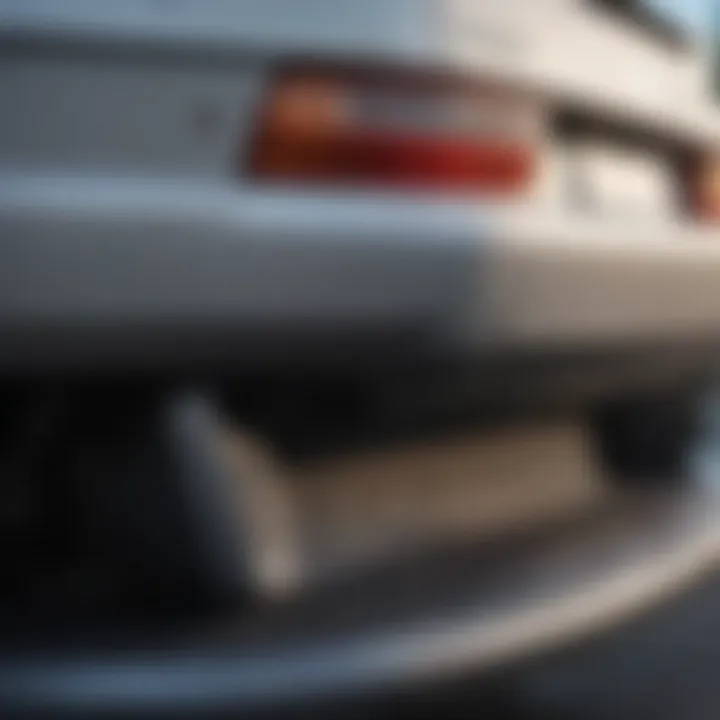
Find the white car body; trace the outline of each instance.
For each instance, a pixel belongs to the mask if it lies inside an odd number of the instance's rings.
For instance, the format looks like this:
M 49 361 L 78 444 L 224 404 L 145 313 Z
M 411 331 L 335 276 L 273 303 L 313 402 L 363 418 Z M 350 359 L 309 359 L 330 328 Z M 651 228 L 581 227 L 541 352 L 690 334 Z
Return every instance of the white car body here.
M 0 137 L 0 218 L 5 248 L 0 273 L 0 328 L 9 334 L 2 363 L 22 366 L 39 341 L 27 328 L 51 327 L 79 357 L 114 355 L 120 345 L 131 358 L 131 328 L 151 329 L 165 322 L 201 328 L 210 320 L 239 332 L 245 326 L 310 327 L 368 319 L 396 326 L 424 324 L 458 347 L 491 348 L 671 337 L 681 331 L 711 332 L 720 318 L 719 248 L 716 229 L 673 217 L 667 208 L 671 187 L 650 158 L 626 157 L 613 162 L 611 148 L 590 145 L 579 153 L 593 167 L 599 188 L 621 186 L 644 210 L 634 219 L 587 216 L 567 208 L 565 172 L 572 155 L 548 140 L 542 153 L 541 180 L 521 203 L 437 199 L 420 203 L 411 193 L 290 191 L 260 186 L 235 174 L 235 155 L 250 143 L 254 117 L 276 67 L 293 58 L 310 56 L 319 63 L 365 62 L 507 79 L 539 92 L 544 104 L 576 106 L 712 152 L 720 142 L 720 113 L 710 97 L 703 48 L 676 54 L 584 3 L 570 0 L 510 0 L 506 3 L 416 0 L 245 0 L 89 2 L 80 0 L 11 2 L 0 3 L 2 50 Z M 123 329 L 123 341 L 110 344 L 82 334 L 92 327 Z
M 492 80 L 527 88 L 536 100 L 540 119 L 566 107 L 710 156 L 720 150 L 720 113 L 711 96 L 706 48 L 671 49 L 580 0 L 0 0 L 0 371 L 118 368 L 171 371 L 179 366 L 283 369 L 323 353 L 357 362 L 359 348 L 388 348 L 406 360 L 470 357 L 474 377 L 452 362 L 445 377 L 419 375 L 378 406 L 391 414 L 411 396 L 406 415 L 485 390 L 517 402 L 582 392 L 604 400 L 609 371 L 627 391 L 667 377 L 717 369 L 720 331 L 720 230 L 677 213 L 677 186 L 663 158 L 617 147 L 600 139 L 568 147 L 549 131 L 539 141 L 540 177 L 523 199 L 503 202 L 396 191 L 282 187 L 256 182 L 237 168 L 253 141 L 258 112 L 281 67 L 309 58 L 318 66 L 369 66 Z M 473 588 L 473 600 L 387 627 L 382 623 L 304 645 L 291 638 L 260 652 L 228 632 L 229 651 L 218 652 L 218 629 L 198 650 L 194 631 L 169 653 L 4 663 L 0 699 L 25 709 L 63 707 L 69 716 L 107 706 L 133 711 L 257 705 L 322 698 L 474 668 L 490 668 L 606 626 L 693 582 L 717 562 L 719 539 L 717 492 L 692 488 L 638 520 L 635 515 L 562 537 L 559 544 L 541 545 L 511 583 L 499 572 L 498 592 Z M 233 529 L 257 546 L 256 586 L 325 577 L 375 543 L 381 552 L 424 534 L 433 540 L 450 527 L 503 526 L 556 510 L 547 477 L 572 508 L 598 498 L 586 417 L 573 406 L 570 421 L 552 426 L 544 416 L 522 433 L 480 434 L 329 465 L 309 466 L 310 493 L 292 496 L 328 551 L 297 572 L 284 512 L 289 485 L 250 437 L 235 443 L 243 520 Z M 188 514 L 201 516 L 212 542 L 226 529 L 204 502 L 215 478 L 198 471 Z M 389 536 L 401 516 L 411 529 L 399 544 L 365 521 L 368 478 L 375 481 Z M 601 211 L 587 213 L 570 199 L 579 172 Z M 428 478 L 416 518 L 404 512 L 421 468 Z M 325 526 L 314 518 L 333 503 L 344 508 Z M 182 435 L 178 443 L 194 463 L 203 451 Z M 477 477 L 494 481 L 490 496 L 474 491 Z M 515 361 L 563 352 L 538 366 Z M 231 565 L 233 592 L 247 580 Z M 712 466 L 714 445 L 694 459 Z M 460 580 L 479 570 L 472 556 Z M 618 348 L 635 364 L 626 374 Z

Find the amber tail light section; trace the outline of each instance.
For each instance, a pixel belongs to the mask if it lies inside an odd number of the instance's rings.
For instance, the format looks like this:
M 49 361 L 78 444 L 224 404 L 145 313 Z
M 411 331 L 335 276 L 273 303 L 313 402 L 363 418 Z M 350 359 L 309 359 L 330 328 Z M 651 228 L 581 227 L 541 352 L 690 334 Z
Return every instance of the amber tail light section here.
M 374 80 L 357 80 L 305 74 L 281 77 L 271 89 L 260 114 L 247 169 L 254 179 L 285 184 L 415 189 L 430 191 L 508 195 L 517 195 L 526 190 L 532 181 L 536 163 L 535 139 L 538 118 L 524 100 L 506 92 L 414 85 Z

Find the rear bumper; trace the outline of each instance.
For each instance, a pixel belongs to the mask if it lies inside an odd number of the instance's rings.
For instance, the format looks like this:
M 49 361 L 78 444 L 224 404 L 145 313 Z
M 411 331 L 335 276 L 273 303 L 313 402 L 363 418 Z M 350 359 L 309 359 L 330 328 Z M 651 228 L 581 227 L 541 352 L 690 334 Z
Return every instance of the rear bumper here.
M 647 498 L 630 513 L 601 515 L 600 522 L 569 526 L 568 532 L 535 543 L 531 552 L 500 562 L 500 571 L 485 578 L 476 552 L 430 568 L 423 566 L 420 578 L 402 571 L 386 595 L 376 577 L 349 588 L 352 593 L 307 598 L 305 603 L 278 607 L 248 625 L 230 618 L 226 624 L 215 622 L 205 635 L 196 627 L 162 649 L 123 649 L 94 653 L 74 652 L 59 660 L 53 655 L 24 653 L 21 659 L 0 655 L 0 706 L 14 717 L 54 712 L 62 717 L 155 716 L 263 711 L 273 717 L 281 709 L 296 711 L 327 702 L 365 697 L 398 689 L 421 688 L 431 682 L 499 668 L 604 630 L 691 585 L 716 565 L 718 545 L 717 498 L 703 496 L 694 498 Z M 343 608 L 324 617 L 322 608 Z M 405 583 L 404 592 L 398 596 L 398 583 Z
M 426 203 L 398 198 L 312 196 L 239 188 L 229 185 L 94 178 L 5 178 L 0 195 L 0 228 L 4 237 L 0 273 L 1 369 L 85 364 L 172 365 L 190 357 L 199 362 L 263 363 L 271 360 L 373 347 L 409 357 L 421 352 L 496 356 L 521 351 L 593 351 L 624 345 L 659 345 L 720 339 L 720 248 L 709 232 L 677 228 L 559 222 L 511 209 L 488 209 L 467 203 Z

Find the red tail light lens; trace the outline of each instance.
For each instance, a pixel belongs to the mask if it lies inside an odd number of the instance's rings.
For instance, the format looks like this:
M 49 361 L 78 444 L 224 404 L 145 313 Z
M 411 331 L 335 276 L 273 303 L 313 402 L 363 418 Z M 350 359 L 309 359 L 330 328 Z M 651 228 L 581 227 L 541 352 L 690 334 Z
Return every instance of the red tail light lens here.
M 256 178 L 282 182 L 362 186 L 376 186 L 517 195 L 529 186 L 534 172 L 533 114 L 519 101 L 501 95 L 441 90 L 405 90 L 396 86 L 363 84 L 313 77 L 294 77 L 281 80 L 273 90 L 262 113 L 250 163 L 251 174 Z
M 699 219 L 710 222 L 720 222 L 720 158 L 710 157 L 700 161 L 697 176 L 695 199 L 695 207 Z

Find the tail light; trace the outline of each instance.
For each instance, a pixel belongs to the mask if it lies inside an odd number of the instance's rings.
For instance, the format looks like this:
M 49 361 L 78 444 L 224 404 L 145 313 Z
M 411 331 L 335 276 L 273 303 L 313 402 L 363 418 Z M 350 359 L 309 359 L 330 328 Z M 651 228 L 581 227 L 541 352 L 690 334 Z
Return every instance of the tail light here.
M 499 92 L 408 87 L 395 83 L 341 79 L 326 76 L 298 75 L 281 78 L 272 89 L 262 110 L 250 160 L 250 174 L 257 179 L 287 183 L 345 186 L 390 187 L 505 195 L 522 193 L 531 182 L 535 166 L 534 138 L 538 121 L 528 100 Z
M 700 220 L 711 222 L 720 221 L 720 158 L 711 156 L 702 160 L 699 164 L 696 178 L 694 203 L 697 215 Z

